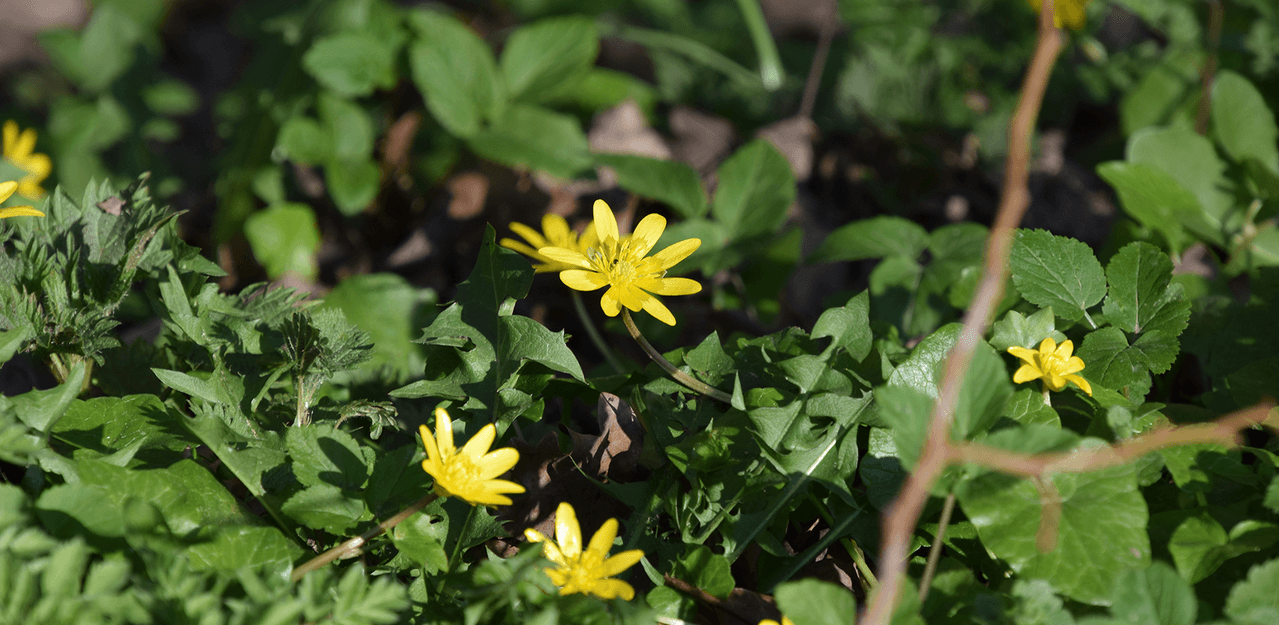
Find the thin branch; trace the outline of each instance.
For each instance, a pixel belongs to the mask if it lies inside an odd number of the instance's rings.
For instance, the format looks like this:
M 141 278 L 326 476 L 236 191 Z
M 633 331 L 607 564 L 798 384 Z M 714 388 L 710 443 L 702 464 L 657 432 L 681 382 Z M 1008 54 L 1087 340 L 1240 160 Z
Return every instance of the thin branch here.
M 1211 105 L 1211 91 L 1215 76 L 1218 54 L 1220 46 L 1224 8 L 1221 0 L 1208 0 L 1209 11 L 1208 42 L 1208 54 L 1201 71 L 1201 94 L 1196 117 L 1195 131 L 1201 135 L 1206 134 L 1210 117 Z
M 827 4 L 828 14 L 822 23 L 818 42 L 806 81 L 798 115 L 801 119 L 811 119 L 825 66 L 834 37 L 839 26 L 837 0 L 830 0 Z
M 439 497 L 432 493 L 361 535 L 357 537 L 350 539 L 296 568 L 291 575 L 291 581 L 297 582 L 309 572 L 316 570 L 337 559 L 353 557 L 359 554 L 366 543 L 373 538 L 382 534 L 423 509 Z
M 921 603 L 926 600 L 934 577 L 944 543 L 945 533 L 951 519 L 956 501 L 955 495 L 952 491 L 946 496 L 937 530 L 931 545 L 924 573 L 921 579 L 919 591 L 919 599 Z
M 1023 85 L 1019 102 L 1009 125 L 1009 147 L 1000 206 L 987 245 L 983 274 L 970 308 L 965 314 L 963 328 L 947 360 L 944 379 L 931 418 L 929 435 L 918 463 L 885 515 L 878 590 L 873 596 L 864 622 L 870 625 L 887 625 L 898 600 L 905 577 L 910 537 L 917 523 L 932 486 L 948 463 L 949 433 L 961 383 L 977 345 L 982 339 L 998 302 L 1002 300 L 1013 235 L 1029 204 L 1028 171 L 1031 137 L 1053 65 L 1062 48 L 1062 36 L 1054 24 L 1053 0 L 1044 0 L 1041 7 L 1037 42 Z

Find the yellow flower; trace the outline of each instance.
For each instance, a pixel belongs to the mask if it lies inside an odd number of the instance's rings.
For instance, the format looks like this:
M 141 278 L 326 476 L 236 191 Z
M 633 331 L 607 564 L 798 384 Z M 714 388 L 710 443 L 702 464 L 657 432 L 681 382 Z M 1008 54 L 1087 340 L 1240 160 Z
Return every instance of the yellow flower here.
M 40 183 L 50 174 L 52 167 L 50 157 L 41 153 L 33 153 L 37 137 L 34 129 L 28 129 L 20 133 L 17 123 L 9 119 L 3 126 L 3 158 L 27 173 L 19 182 L 19 194 L 30 199 L 38 199 L 44 196 L 45 192 Z
M 787 617 L 783 616 L 780 624 L 776 621 L 771 619 L 764 619 L 760 621 L 758 625 L 794 625 L 794 623 Z
M 534 265 L 535 273 L 556 272 L 571 269 L 573 265 L 552 260 L 539 253 L 538 249 L 545 247 L 558 247 L 581 253 L 598 243 L 594 227 L 588 227 L 579 239 L 578 235 L 572 231 L 564 218 L 553 214 L 543 216 L 541 233 L 526 225 L 516 222 L 510 224 L 510 229 L 526 240 L 528 245 L 510 238 L 504 238 L 498 243 L 502 246 L 530 257 L 540 263 Z
M 1015 373 L 1013 379 L 1015 383 L 1022 383 L 1041 378 L 1044 386 L 1053 391 L 1059 391 L 1065 388 L 1067 381 L 1072 382 L 1087 394 L 1092 395 L 1089 382 L 1082 377 L 1074 374 L 1086 368 L 1084 363 L 1078 356 L 1073 356 L 1073 343 L 1068 339 L 1058 346 L 1053 338 L 1049 337 L 1042 341 L 1037 351 L 1018 346 L 1008 348 L 1008 352 L 1024 362 Z
M 445 409 L 437 408 L 435 412 L 436 422 L 436 436 L 424 425 L 420 425 L 420 432 L 428 458 L 422 464 L 424 470 L 435 479 L 434 491 L 441 497 L 454 496 L 476 506 L 511 505 L 512 500 L 504 495 L 522 493 L 526 490 L 517 483 L 495 479 L 512 468 L 519 460 L 518 452 L 510 447 L 488 452 L 496 436 L 496 429 L 492 423 L 484 426 L 459 450 L 454 447 L 451 419 Z
M 0 219 L 16 216 L 43 216 L 45 214 L 28 205 L 13 206 L 0 208 Z M 0 182 L 0 204 L 3 204 L 19 187 L 19 183 L 14 181 L 7 181 L 5 182 Z
M 611 578 L 637 563 L 643 556 L 642 550 L 629 550 L 608 558 L 608 552 L 617 536 L 618 524 L 616 519 L 608 519 L 594 535 L 585 551 L 582 550 L 581 530 L 573 508 L 568 502 L 561 502 L 557 508 L 555 523 L 555 543 L 534 529 L 525 529 L 525 536 L 528 541 L 542 543 L 544 556 L 560 568 L 543 570 L 560 589 L 559 594 L 585 593 L 607 600 L 617 597 L 630 601 L 634 596 L 634 589 L 627 582 Z
M 581 251 L 560 247 L 544 247 L 537 251 L 545 257 L 575 267 L 561 272 L 559 277 L 568 287 L 581 291 L 592 291 L 608 286 L 601 300 L 601 308 L 609 316 L 618 316 L 622 305 L 632 311 L 644 310 L 668 325 L 675 325 L 674 317 L 655 295 L 685 295 L 699 292 L 702 286 L 692 279 L 664 277 L 667 270 L 694 252 L 700 245 L 700 239 L 687 239 L 673 244 L 651 257 L 647 257 L 665 229 L 666 220 L 661 215 L 649 215 L 642 220 L 631 235 L 620 237 L 614 214 L 605 202 L 597 199 L 594 205 L 594 229 L 599 242 Z
M 1077 30 L 1084 28 L 1086 20 L 1085 8 L 1091 0 L 1055 0 L 1053 4 L 1054 18 L 1054 25 L 1058 28 L 1065 26 Z M 1028 4 L 1038 13 L 1041 9 L 1043 0 L 1027 0 Z

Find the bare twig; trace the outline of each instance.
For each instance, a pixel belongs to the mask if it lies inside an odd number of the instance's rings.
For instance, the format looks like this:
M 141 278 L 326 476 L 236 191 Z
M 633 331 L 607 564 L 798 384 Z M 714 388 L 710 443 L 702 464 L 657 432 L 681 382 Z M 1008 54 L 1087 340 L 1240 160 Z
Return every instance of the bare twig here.
M 921 579 L 919 591 L 919 599 L 921 603 L 926 600 L 939 561 L 945 538 L 945 532 L 950 521 L 956 501 L 955 495 L 952 491 L 946 497 L 939 521 L 938 528 L 931 545 L 924 573 Z
M 806 81 L 798 116 L 804 119 L 811 119 L 825 66 L 836 31 L 839 26 L 837 0 L 829 0 L 827 8 L 829 13 L 823 22 L 819 35 L 819 39 Z
M 1224 9 L 1221 0 L 1208 0 L 1209 11 L 1208 42 L 1208 54 L 1201 71 L 1201 95 L 1197 112 L 1195 129 L 1198 134 L 1203 135 L 1207 132 L 1211 108 L 1211 91 L 1215 76 L 1222 26 Z
M 961 383 L 977 345 L 982 339 L 998 302 L 1002 299 L 1013 235 L 1029 204 L 1028 171 L 1031 137 L 1053 65 L 1062 47 L 1061 34 L 1054 25 L 1052 0 L 1044 0 L 1041 7 L 1037 42 L 1023 85 L 1019 102 L 1009 125 L 1009 147 L 1000 206 L 988 240 L 982 276 L 971 306 L 965 314 L 963 328 L 947 360 L 944 379 L 931 418 L 929 435 L 918 463 L 885 515 L 878 588 L 872 599 L 864 622 L 873 625 L 888 625 L 904 581 L 910 539 L 932 486 L 948 463 L 949 433 Z
M 339 558 L 348 558 L 359 554 L 366 543 L 373 538 L 382 534 L 423 509 L 436 499 L 438 495 L 431 493 L 358 537 L 350 539 L 296 568 L 291 575 L 291 581 L 297 582 L 308 573 L 319 568 Z

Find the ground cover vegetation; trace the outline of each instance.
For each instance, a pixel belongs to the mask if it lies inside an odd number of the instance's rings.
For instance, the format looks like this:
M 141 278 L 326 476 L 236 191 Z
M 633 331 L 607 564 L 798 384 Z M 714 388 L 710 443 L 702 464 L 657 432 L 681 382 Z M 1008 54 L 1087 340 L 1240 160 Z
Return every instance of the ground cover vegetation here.
M 1273 625 L 1279 615 L 1279 171 L 1279 8 L 1267 0 L 902 0 L 612 0 L 179 2 L 48 2 L 71 12 L 63 26 L 12 7 L 16 57 L 0 57 L 0 387 L 0 623 L 851 623 Z

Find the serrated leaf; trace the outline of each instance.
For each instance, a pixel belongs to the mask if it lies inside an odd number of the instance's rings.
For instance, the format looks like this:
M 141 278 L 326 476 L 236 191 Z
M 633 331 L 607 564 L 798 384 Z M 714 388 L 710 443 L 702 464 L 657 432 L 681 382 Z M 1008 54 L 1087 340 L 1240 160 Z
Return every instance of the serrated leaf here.
M 434 11 L 420 9 L 409 13 L 408 21 L 419 36 L 409 49 L 411 75 L 415 84 L 425 98 L 428 110 L 449 132 L 460 137 L 470 137 L 479 133 L 485 123 L 499 116 L 506 101 L 505 84 L 498 72 L 496 61 L 489 46 L 457 19 Z
M 360 446 L 350 435 L 329 425 L 317 424 L 306 427 L 294 427 L 289 429 L 285 438 L 294 473 L 302 484 L 315 487 L 329 485 L 342 489 L 357 491 L 363 489 L 371 473 L 375 455 L 372 449 Z
M 51 430 L 54 437 L 81 449 L 91 450 L 104 455 L 137 445 L 143 457 L 160 458 L 176 461 L 182 451 L 196 440 L 182 431 L 175 431 L 170 425 L 177 419 L 159 399 L 152 395 L 131 395 L 124 397 L 101 397 L 72 403 L 65 414 Z
M 317 39 L 302 57 L 302 67 L 324 87 L 345 96 L 360 97 L 370 95 L 376 88 L 388 88 L 394 86 L 396 77 L 394 51 L 367 33 L 345 32 Z
M 10 398 L 11 406 L 19 420 L 29 427 L 43 434 L 47 434 L 64 415 L 83 387 L 86 370 L 84 362 L 79 362 L 73 367 L 64 383 L 54 388 L 46 390 L 35 390 Z
M 1128 465 L 1082 474 L 1057 474 L 1050 477 L 1060 500 L 1060 516 L 1054 549 L 1044 554 L 1035 546 L 1041 513 L 1041 492 L 1029 481 L 991 472 L 959 486 L 957 495 L 964 512 L 976 527 L 983 544 L 1022 577 L 1028 579 L 1048 579 L 1062 593 L 1078 601 L 1100 605 L 1109 604 L 1116 580 L 1126 569 L 1149 566 L 1150 546 L 1146 528 L 1148 513 L 1144 499 L 1137 488 L 1135 470 Z
M 1055 318 L 1053 310 L 1050 306 L 1027 317 L 1016 311 L 1009 311 L 1002 320 L 995 322 L 992 326 L 992 335 L 988 342 L 999 352 L 1006 352 L 1009 347 L 1017 346 L 1036 350 L 1043 339 L 1052 337 L 1058 344 L 1066 340 L 1066 336 L 1055 329 Z
M 1018 230 L 1010 257 L 1010 268 L 1013 282 L 1026 300 L 1042 307 L 1052 307 L 1055 313 L 1064 319 L 1076 321 L 1083 317 L 1087 309 L 1101 301 L 1105 294 L 1105 277 L 1100 264 L 1089 247 L 1081 241 L 1057 236 L 1042 230 Z
M 832 232 L 820 246 L 806 259 L 809 264 L 901 256 L 916 260 L 928 245 L 930 240 L 928 232 L 921 226 L 909 220 L 894 216 L 880 216 L 849 223 Z
M 513 167 L 544 171 L 560 178 L 570 179 L 590 166 L 592 160 L 586 136 L 576 119 L 539 106 L 523 104 L 512 104 L 485 129 L 469 137 L 468 144 L 476 153 L 493 161 Z
M 13 328 L 4 331 L 0 331 L 0 366 L 12 359 L 13 355 L 23 348 L 26 342 L 34 337 L 35 332 L 33 327 L 30 323 L 20 322 L 16 322 L 20 324 Z
M 1238 163 L 1248 158 L 1255 158 L 1273 171 L 1279 171 L 1279 150 L 1276 146 L 1279 139 L 1279 129 L 1276 125 L 1274 114 L 1267 105 L 1262 95 L 1246 78 L 1230 70 L 1221 70 L 1212 81 L 1211 110 L 1214 130 L 1217 138 L 1228 154 Z
M 1085 368 L 1079 373 L 1091 382 L 1113 389 L 1122 389 L 1128 386 L 1143 393 L 1149 389 L 1150 380 L 1144 355 L 1130 347 L 1122 331 L 1115 327 L 1107 327 L 1088 334 L 1076 354 L 1085 364 Z
M 1235 585 L 1231 590 L 1225 605 L 1224 612 L 1238 625 L 1271 625 L 1279 621 L 1279 593 L 1274 592 L 1279 586 L 1279 559 L 1273 559 L 1264 563 L 1255 565 L 1249 570 L 1247 579 Z
M 849 615 L 856 614 L 856 602 L 852 593 L 840 586 L 816 579 L 807 579 L 779 585 L 775 591 L 775 595 L 780 611 L 796 625 L 847 625 Z
M 218 528 L 206 542 L 197 543 L 186 551 L 186 557 L 190 559 L 193 568 L 197 570 L 213 570 L 231 572 L 247 567 L 264 567 L 268 570 L 283 575 L 294 559 L 302 555 L 302 549 L 289 540 L 275 527 L 232 525 Z
M 1007 398 L 1003 410 L 1003 415 L 1024 426 L 1039 425 L 1060 428 L 1061 424 L 1060 417 L 1052 407 L 1044 403 L 1041 392 L 1035 389 L 1026 388 L 1014 393 Z
M 700 217 L 706 212 L 707 206 L 706 194 L 702 186 L 700 177 L 694 169 L 686 163 L 628 154 L 594 154 L 596 164 L 610 167 L 616 172 L 619 186 L 635 194 L 653 199 L 668 205 L 686 219 Z
M 1106 275 L 1110 290 L 1102 309 L 1108 321 L 1130 333 L 1141 333 L 1166 301 L 1167 287 L 1171 279 L 1173 264 L 1167 255 L 1152 245 L 1142 242 L 1134 242 L 1123 247 L 1107 264 Z
M 581 81 L 592 66 L 598 53 L 598 36 L 595 21 L 585 16 L 569 16 L 545 19 L 517 28 L 506 41 L 500 61 L 500 66 L 512 99 L 536 102 L 551 98 L 568 90 Z
M 711 206 L 711 214 L 726 227 L 729 241 L 737 240 L 775 232 L 785 220 L 787 208 L 795 201 L 796 191 L 794 176 L 786 159 L 772 144 L 762 139 L 757 139 L 742 147 L 726 160 L 717 170 L 718 184 Z

